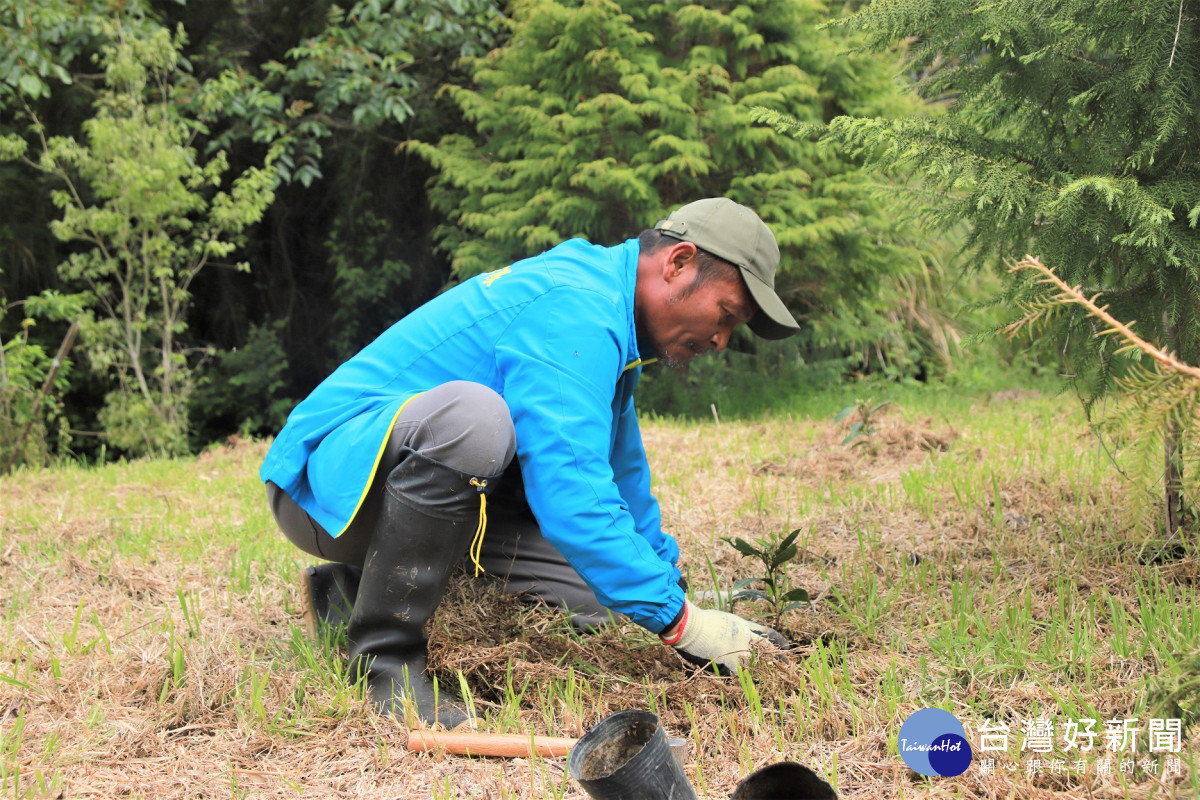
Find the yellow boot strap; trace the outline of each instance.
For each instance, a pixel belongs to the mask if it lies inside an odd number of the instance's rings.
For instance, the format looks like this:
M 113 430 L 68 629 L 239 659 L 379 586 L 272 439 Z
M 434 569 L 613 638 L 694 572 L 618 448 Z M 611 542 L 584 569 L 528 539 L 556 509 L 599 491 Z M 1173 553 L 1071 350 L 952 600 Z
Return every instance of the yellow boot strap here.
M 481 550 L 487 521 L 486 508 L 486 493 L 487 479 L 472 478 L 469 483 L 478 489 L 480 500 L 480 509 L 477 529 L 469 550 L 469 556 L 475 567 L 475 577 L 484 571 L 480 562 Z

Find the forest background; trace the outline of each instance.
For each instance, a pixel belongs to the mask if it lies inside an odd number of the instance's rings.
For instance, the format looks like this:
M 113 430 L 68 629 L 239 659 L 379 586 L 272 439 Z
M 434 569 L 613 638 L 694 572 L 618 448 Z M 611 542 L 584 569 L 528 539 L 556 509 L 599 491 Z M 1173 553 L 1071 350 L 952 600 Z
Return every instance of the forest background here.
M 747 337 L 687 376 L 654 375 L 643 388 L 646 407 L 664 413 L 755 412 L 801 388 L 860 375 L 898 381 L 946 376 L 965 325 L 953 316 L 978 293 L 976 279 L 960 279 L 951 262 L 957 240 L 926 232 L 902 198 L 880 195 L 885 184 L 835 147 L 792 139 L 750 119 L 760 106 L 823 124 L 842 114 L 902 117 L 925 111 L 897 78 L 895 54 L 849 54 L 860 36 L 818 27 L 835 14 L 815 1 L 699 5 L 431 0 L 355 5 L 254 3 L 4 3 L 0 119 L 8 161 L 0 165 L 0 289 L 1 307 L 0 462 L 37 464 L 62 455 L 90 460 L 194 451 L 231 434 L 270 435 L 280 428 L 290 407 L 332 369 L 400 317 L 459 279 L 508 264 L 574 236 L 614 245 L 693 198 L 726 194 L 755 207 L 775 227 L 783 249 L 782 290 L 804 325 L 804 334 L 786 345 L 762 348 Z M 68 328 L 78 318 L 82 331 L 47 391 L 41 391 Z M 770 393 L 731 397 L 746 371 L 772 375 Z
M 782 345 L 742 338 L 687 374 L 651 373 L 641 391 L 643 409 L 665 415 L 752 414 L 786 407 L 806 391 L 843 382 L 976 384 L 1062 374 L 1088 409 L 1121 379 L 1164 401 L 1121 418 L 1144 432 L 1147 471 L 1164 487 L 1170 530 L 1187 520 L 1188 447 L 1196 393 L 1172 371 L 1140 371 L 1143 350 L 1102 335 L 1107 326 L 1071 299 L 1049 295 L 1040 275 L 1007 267 L 1031 252 L 1090 297 L 1101 292 L 1118 320 L 1136 320 L 1145 345 L 1200 360 L 1197 309 L 1200 197 L 1195 155 L 1197 94 L 1196 18 L 1180 3 L 1065 3 L 1057 5 L 901 0 L 828 6 L 814 0 L 643 4 L 619 0 L 418 0 L 327 3 L 6 0 L 0 14 L 0 467 L 196 452 L 235 433 L 269 437 L 308 389 L 390 324 L 449 285 L 579 236 L 607 245 L 624 240 L 688 200 L 724 194 L 755 207 L 777 233 L 783 255 L 779 286 L 804 330 Z M 1030 323 L 1035 336 L 1015 342 L 985 334 Z

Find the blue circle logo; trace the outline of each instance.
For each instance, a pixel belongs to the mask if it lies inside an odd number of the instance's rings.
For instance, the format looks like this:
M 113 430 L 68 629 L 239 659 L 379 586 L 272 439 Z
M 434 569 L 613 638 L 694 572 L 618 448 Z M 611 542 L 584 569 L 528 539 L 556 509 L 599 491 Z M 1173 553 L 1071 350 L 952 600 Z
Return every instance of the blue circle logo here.
M 967 740 L 964 727 L 954 715 L 941 709 L 922 709 L 909 716 L 900 729 L 898 744 L 900 755 L 907 766 L 922 775 L 949 777 L 957 776 L 965 772 L 971 762 L 972 750 Z

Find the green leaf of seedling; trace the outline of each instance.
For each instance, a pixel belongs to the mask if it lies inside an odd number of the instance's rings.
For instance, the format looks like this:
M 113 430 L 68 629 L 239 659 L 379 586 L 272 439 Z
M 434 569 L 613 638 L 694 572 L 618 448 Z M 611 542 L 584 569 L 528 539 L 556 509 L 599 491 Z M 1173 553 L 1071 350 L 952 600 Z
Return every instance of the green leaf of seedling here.
M 891 404 L 891 400 L 881 402 L 876 405 L 870 410 L 869 414 L 873 415 L 874 414 L 883 408 Z
M 769 600 L 769 597 L 763 591 L 744 589 L 733 594 L 733 599 L 737 600 L 752 599 Z
M 785 602 L 792 601 L 800 601 L 800 603 L 793 603 L 793 606 L 805 603 L 811 603 L 811 599 L 809 594 L 805 588 L 794 588 L 783 595 L 780 599 Z
M 762 578 L 749 578 L 736 581 L 733 585 L 733 590 L 741 589 L 763 580 Z
M 856 422 L 850 429 L 848 434 L 841 444 L 845 445 L 849 443 L 861 434 L 863 430 L 863 426 L 862 422 Z
M 723 537 L 724 540 L 744 555 L 750 557 L 761 557 L 761 552 L 743 539 L 739 538 L 731 539 Z
M 798 549 L 794 544 L 790 544 L 777 550 L 772 559 L 769 568 L 773 571 L 792 560 L 797 555 Z
M 780 613 L 781 615 L 795 609 L 810 604 L 803 601 L 798 602 L 792 602 L 788 604 L 782 608 Z
M 789 533 L 780 543 L 780 548 L 793 544 L 802 530 L 798 528 Z
M 856 406 L 852 405 L 841 410 L 835 417 L 834 421 L 835 423 L 840 422 L 856 410 Z

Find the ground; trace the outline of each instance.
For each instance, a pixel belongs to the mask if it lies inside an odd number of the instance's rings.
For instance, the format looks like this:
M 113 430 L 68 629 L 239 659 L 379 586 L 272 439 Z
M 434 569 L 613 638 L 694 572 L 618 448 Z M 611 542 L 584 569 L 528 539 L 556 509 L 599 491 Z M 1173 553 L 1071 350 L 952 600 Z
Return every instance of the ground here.
M 692 593 L 711 605 L 713 591 L 759 574 L 724 538 L 773 539 L 799 528 L 799 551 L 785 571 L 788 584 L 807 589 L 814 602 L 775 618 L 763 602 L 738 603 L 736 612 L 776 624 L 798 647 L 783 657 L 762 657 L 740 680 L 692 671 L 654 637 L 626 622 L 594 636 L 578 637 L 558 616 L 529 608 L 484 579 L 458 578 L 432 627 L 431 661 L 442 684 L 466 688 L 490 731 L 576 737 L 620 708 L 651 709 L 672 735 L 687 738 L 686 773 L 702 797 L 726 798 L 753 769 L 785 759 L 808 764 L 848 798 L 1189 798 L 1199 796 L 1195 735 L 1183 733 L 1176 752 L 1150 752 L 1149 720 L 1190 717 L 1167 702 L 1194 673 L 1188 660 L 1200 647 L 1196 560 L 1175 542 L 1170 549 L 1124 522 L 1137 491 L 1116 470 L 1069 400 L 1030 391 L 964 398 L 933 395 L 889 406 L 872 419 L 873 434 L 844 443 L 853 417 L 786 415 L 748 422 L 648 420 L 643 429 L 667 528 L 678 537 Z M 7 797 L 586 797 L 560 758 L 496 759 L 408 753 L 404 723 L 373 714 L 345 681 L 344 653 L 336 631 L 314 641 L 301 623 L 297 570 L 306 562 L 274 529 L 256 473 L 267 444 L 237 439 L 190 459 L 21 472 L 0 480 L 0 795 Z M 907 716 L 929 706 L 946 709 L 962 721 L 973 747 L 998 725 L 1009 727 L 1007 750 L 981 752 L 958 778 L 926 778 L 910 770 L 898 755 L 897 736 Z M 1068 723 L 1088 718 L 1136 727 L 1137 750 L 1109 748 L 1102 733 L 1089 754 L 1064 745 Z M 1032 726 L 1040 720 L 1054 728 L 1049 753 L 1037 747 Z

